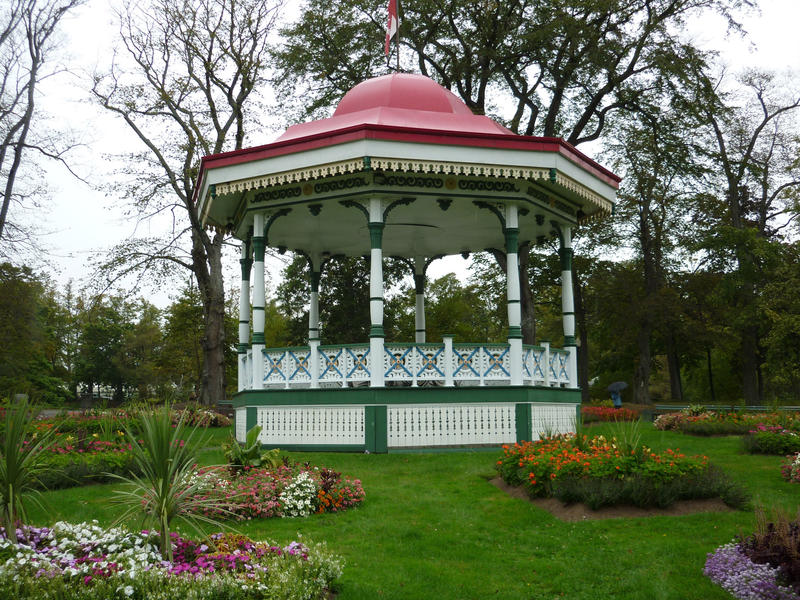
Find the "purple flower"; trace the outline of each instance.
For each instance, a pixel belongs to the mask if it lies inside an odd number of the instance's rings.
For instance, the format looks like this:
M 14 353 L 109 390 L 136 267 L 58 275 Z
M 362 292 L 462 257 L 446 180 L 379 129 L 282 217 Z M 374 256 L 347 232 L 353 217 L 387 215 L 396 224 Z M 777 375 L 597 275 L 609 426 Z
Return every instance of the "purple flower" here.
M 800 600 L 800 597 L 792 589 L 778 584 L 778 570 L 768 565 L 754 563 L 743 553 L 738 544 L 732 543 L 720 547 L 713 553 L 709 553 L 703 573 L 739 600 Z

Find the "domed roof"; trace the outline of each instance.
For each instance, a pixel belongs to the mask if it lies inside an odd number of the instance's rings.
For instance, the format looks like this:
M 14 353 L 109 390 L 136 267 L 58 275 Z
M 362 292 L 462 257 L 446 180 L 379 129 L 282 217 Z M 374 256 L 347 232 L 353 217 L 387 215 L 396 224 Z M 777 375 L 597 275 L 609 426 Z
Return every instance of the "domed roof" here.
M 331 118 L 291 126 L 277 141 L 283 141 L 331 133 L 360 126 L 374 126 L 466 134 L 516 135 L 514 133 L 485 116 L 473 114 L 463 101 L 430 78 L 416 74 L 396 73 L 367 80 L 359 84 L 344 95 Z
M 421 75 L 401 73 L 382 76 L 362 82 L 345 94 L 334 112 L 334 116 L 349 114 L 373 108 L 386 107 L 411 110 L 458 114 L 472 116 L 470 109 L 451 92 L 431 79 Z

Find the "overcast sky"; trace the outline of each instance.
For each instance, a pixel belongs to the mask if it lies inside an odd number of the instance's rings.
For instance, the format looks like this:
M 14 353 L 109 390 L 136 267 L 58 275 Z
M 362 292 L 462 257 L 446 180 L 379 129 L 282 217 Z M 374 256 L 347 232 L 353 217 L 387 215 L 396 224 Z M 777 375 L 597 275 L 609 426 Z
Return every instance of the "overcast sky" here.
M 135 224 L 122 215 L 122 205 L 93 188 L 70 177 L 62 167 L 52 166 L 47 170 L 51 193 L 40 220 L 42 229 L 49 232 L 42 242 L 49 251 L 46 268 L 62 284 L 71 278 L 81 285 L 91 273 L 87 265 L 92 256 L 134 233 Z M 750 65 L 779 70 L 792 69 L 800 73 L 800 45 L 797 34 L 797 25 L 800 21 L 800 0 L 762 0 L 760 14 L 753 13 L 743 21 L 750 36 L 746 39 L 726 35 L 725 24 L 721 19 L 711 17 L 694 22 L 691 34 L 702 47 L 718 50 L 733 72 Z M 75 170 L 96 187 L 108 176 L 109 154 L 138 149 L 137 142 L 124 126 L 92 104 L 83 88 L 86 81 L 66 74 L 43 85 L 40 107 L 55 119 L 77 131 L 86 145 L 72 157 Z M 107 66 L 116 32 L 107 0 L 89 0 L 88 4 L 64 22 L 65 49 L 73 72 L 86 74 Z M 436 277 L 453 270 L 463 274 L 464 259 L 455 257 L 446 262 L 442 260 L 429 274 Z M 226 286 L 238 286 L 237 255 L 230 250 Z M 169 294 L 163 290 L 156 294 L 148 293 L 149 298 L 162 307 L 169 301 Z M 257 144 L 270 142 L 275 135 L 268 135 L 262 140 L 252 140 Z M 140 226 L 138 232 L 147 234 L 146 226 Z

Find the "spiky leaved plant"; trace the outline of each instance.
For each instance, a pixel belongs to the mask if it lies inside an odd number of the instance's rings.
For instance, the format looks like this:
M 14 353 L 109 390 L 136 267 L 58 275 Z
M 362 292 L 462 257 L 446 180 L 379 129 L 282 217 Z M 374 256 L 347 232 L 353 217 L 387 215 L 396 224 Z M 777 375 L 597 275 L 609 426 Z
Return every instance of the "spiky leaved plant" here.
M 141 475 L 115 476 L 125 482 L 123 488 L 115 492 L 114 501 L 128 507 L 115 523 L 122 522 L 137 514 L 142 514 L 144 523 L 155 527 L 159 532 L 161 554 L 167 560 L 172 561 L 173 557 L 170 535 L 171 524 L 176 520 L 183 521 L 196 530 L 201 532 L 203 523 L 219 527 L 219 521 L 203 513 L 211 511 L 226 512 L 220 500 L 204 493 L 206 484 L 201 477 L 195 477 L 195 466 L 200 445 L 197 438 L 197 427 L 185 428 L 183 417 L 173 427 L 169 405 L 150 413 L 141 413 L 139 417 L 139 433 L 134 432 L 126 423 L 125 430 L 134 460 Z
M 34 412 L 27 400 L 23 399 L 6 410 L 0 448 L 0 499 L 2 503 L 0 518 L 8 539 L 13 542 L 17 543 L 16 528 L 17 520 L 27 520 L 26 504 L 29 499 L 41 505 L 38 495 L 38 476 L 46 467 L 43 463 L 44 454 L 52 444 L 55 429 L 36 431 L 34 425 Z

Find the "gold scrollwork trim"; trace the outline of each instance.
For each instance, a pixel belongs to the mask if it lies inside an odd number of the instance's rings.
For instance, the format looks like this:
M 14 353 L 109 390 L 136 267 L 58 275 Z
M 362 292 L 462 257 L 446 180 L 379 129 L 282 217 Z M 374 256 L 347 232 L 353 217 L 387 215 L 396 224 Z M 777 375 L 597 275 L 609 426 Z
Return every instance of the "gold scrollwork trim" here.
M 470 176 L 522 179 L 529 180 L 550 180 L 551 170 L 546 168 L 503 166 L 486 164 L 438 161 L 428 161 L 371 157 L 371 170 Z M 363 171 L 365 167 L 364 158 L 354 159 L 222 183 L 216 184 L 216 195 L 222 195 L 285 184 L 336 176 Z M 587 187 L 558 171 L 554 182 L 594 205 L 599 210 L 587 218 L 611 213 L 612 203 Z
M 216 191 L 218 195 L 233 193 L 303 181 L 335 176 L 362 171 L 364 166 L 363 158 L 337 162 L 289 171 L 217 184 Z

